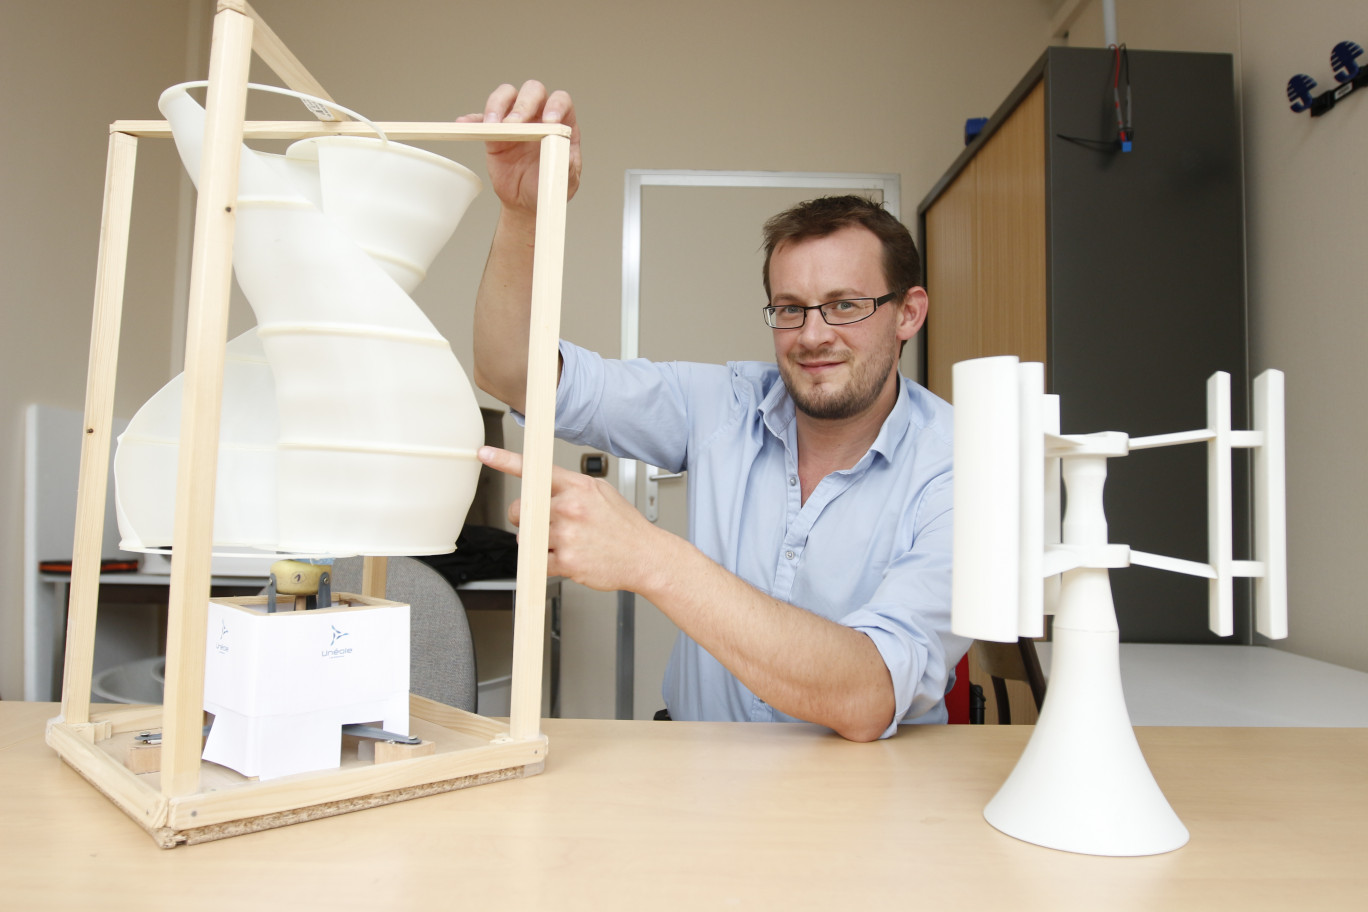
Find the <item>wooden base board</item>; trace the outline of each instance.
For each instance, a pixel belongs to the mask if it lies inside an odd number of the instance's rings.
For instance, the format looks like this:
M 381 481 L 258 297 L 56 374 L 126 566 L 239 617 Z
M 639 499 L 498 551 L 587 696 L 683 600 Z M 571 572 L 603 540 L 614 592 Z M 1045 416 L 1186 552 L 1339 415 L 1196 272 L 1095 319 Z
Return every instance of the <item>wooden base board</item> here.
M 126 765 L 136 732 L 161 725 L 158 707 L 139 707 L 100 714 L 98 720 L 111 734 L 92 743 L 86 736 L 91 726 L 71 726 L 57 719 L 48 724 L 47 741 L 69 765 L 129 815 L 163 848 L 210 841 L 498 781 L 535 775 L 543 770 L 548 744 L 544 735 L 517 743 L 509 737 L 507 724 L 410 695 L 411 732 L 424 739 L 426 753 L 378 763 L 360 757 L 355 749 L 344 754 L 341 768 L 300 774 L 263 782 L 210 763 L 201 763 L 200 790 L 192 795 L 170 797 L 162 794 L 159 772 L 135 772 Z
M 538 763 L 533 771 L 530 766 L 502 769 L 346 800 L 330 802 L 203 827 L 178 831 L 164 828 L 149 833 L 161 848 L 171 848 L 180 845 L 192 845 L 309 821 L 465 788 L 531 775 L 541 771 Z

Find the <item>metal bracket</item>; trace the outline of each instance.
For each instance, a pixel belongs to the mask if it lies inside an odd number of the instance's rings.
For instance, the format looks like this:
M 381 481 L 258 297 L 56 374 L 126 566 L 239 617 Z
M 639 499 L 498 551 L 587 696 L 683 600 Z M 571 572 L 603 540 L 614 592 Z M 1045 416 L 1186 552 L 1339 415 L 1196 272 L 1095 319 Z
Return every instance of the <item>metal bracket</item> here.
M 357 724 L 344 724 L 341 732 L 345 735 L 373 740 L 391 742 L 402 744 L 415 745 L 421 743 L 422 738 L 397 734 L 372 726 Z
M 311 564 L 299 561 L 284 560 L 272 563 L 267 589 L 267 613 L 275 613 L 279 610 L 277 600 L 278 594 L 294 595 L 293 609 L 297 610 L 302 607 L 309 610 L 332 605 L 331 584 L 331 567 Z

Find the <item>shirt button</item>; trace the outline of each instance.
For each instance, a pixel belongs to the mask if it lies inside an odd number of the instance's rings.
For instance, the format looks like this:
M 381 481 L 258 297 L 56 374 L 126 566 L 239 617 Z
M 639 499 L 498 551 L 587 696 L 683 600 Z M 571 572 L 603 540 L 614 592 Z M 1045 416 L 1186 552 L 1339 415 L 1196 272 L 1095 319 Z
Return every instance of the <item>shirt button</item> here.
M 785 557 L 789 560 L 793 560 L 795 557 L 795 552 L 791 550 L 785 551 Z
M 798 482 L 797 476 L 789 476 L 788 480 L 789 486 L 796 486 Z

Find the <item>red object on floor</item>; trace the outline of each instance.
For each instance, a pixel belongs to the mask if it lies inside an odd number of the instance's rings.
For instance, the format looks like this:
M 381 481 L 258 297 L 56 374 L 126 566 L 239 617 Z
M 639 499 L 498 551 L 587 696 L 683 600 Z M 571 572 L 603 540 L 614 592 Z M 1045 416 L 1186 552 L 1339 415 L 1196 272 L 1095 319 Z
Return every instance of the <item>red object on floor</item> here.
M 955 670 L 956 681 L 954 686 L 945 698 L 950 724 L 969 724 L 969 692 L 970 683 L 969 678 L 968 660 L 967 655 L 960 660 Z

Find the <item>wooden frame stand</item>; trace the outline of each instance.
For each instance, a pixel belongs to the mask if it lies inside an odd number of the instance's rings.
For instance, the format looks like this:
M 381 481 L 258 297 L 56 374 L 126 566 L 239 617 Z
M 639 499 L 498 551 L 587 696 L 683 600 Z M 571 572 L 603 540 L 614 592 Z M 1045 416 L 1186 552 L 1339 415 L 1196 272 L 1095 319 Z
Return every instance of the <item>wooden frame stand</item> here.
M 392 140 L 539 141 L 541 158 L 529 358 L 520 557 L 518 567 L 510 716 L 507 724 L 410 695 L 411 730 L 434 748 L 400 753 L 379 764 L 345 756 L 341 768 L 259 782 L 200 761 L 206 628 L 212 545 L 212 526 L 240 144 L 244 138 L 299 138 L 322 135 L 371 135 L 370 128 L 344 119 L 313 122 L 244 122 L 248 68 L 254 50 L 291 89 L 331 99 L 245 0 L 219 0 L 215 15 L 191 272 L 168 628 L 165 704 L 92 713 L 90 701 L 102 528 L 137 138 L 169 138 L 169 125 L 161 121 L 116 121 L 111 127 L 89 363 L 61 715 L 48 724 L 46 743 L 165 847 L 216 839 L 542 771 L 548 745 L 540 730 L 542 640 L 555 390 L 570 130 L 562 125 L 526 124 L 380 123 Z M 150 729 L 163 732 L 160 757 L 131 764 L 160 769 L 138 774 L 129 765 L 137 734 Z M 363 594 L 384 597 L 385 558 L 366 558 Z

